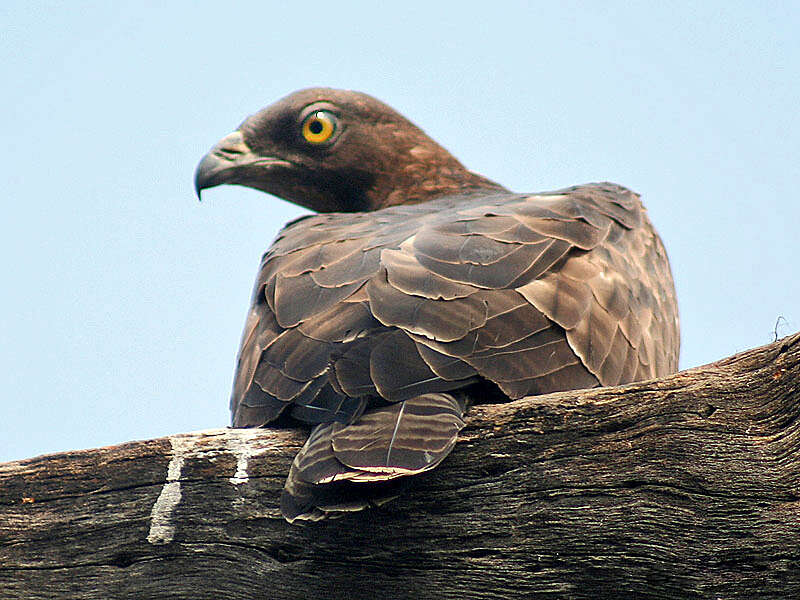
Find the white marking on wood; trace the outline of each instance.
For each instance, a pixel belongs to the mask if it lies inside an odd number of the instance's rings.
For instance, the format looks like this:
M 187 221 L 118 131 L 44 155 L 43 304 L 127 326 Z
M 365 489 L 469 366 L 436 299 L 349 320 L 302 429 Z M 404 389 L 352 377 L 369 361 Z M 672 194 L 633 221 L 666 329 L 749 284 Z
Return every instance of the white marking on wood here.
M 237 486 L 248 482 L 249 478 L 248 469 L 249 459 L 263 453 L 269 449 L 269 445 L 260 447 L 256 446 L 253 438 L 258 437 L 260 433 L 258 429 L 243 429 L 241 430 L 236 430 L 235 435 L 229 435 L 226 440 L 228 448 L 237 458 L 236 470 L 233 476 L 229 479 L 230 483 Z
M 247 450 L 242 448 L 234 451 L 237 457 L 236 473 L 229 480 L 232 485 L 240 485 L 248 482 L 249 476 L 247 471 L 248 463 L 251 454 Z
M 166 480 L 159 496 L 152 508 L 150 528 L 147 540 L 150 544 L 159 545 L 168 544 L 173 540 L 175 532 L 175 525 L 172 520 L 172 515 L 182 497 L 180 478 L 186 455 L 193 445 L 193 438 L 169 437 L 172 448 L 172 456 L 168 465 Z

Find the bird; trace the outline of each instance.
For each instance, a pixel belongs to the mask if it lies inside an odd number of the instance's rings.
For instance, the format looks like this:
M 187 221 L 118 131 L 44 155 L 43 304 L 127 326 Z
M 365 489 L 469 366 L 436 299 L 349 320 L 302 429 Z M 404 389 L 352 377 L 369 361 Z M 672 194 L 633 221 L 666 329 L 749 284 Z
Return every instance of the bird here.
M 250 116 L 203 157 L 195 171 L 195 193 L 224 184 L 246 186 L 309 209 L 310 213 L 286 224 L 261 259 L 240 346 L 230 402 L 233 428 L 305 424 L 310 436 L 293 461 L 280 500 L 282 514 L 289 523 L 307 523 L 381 505 L 400 495 L 414 475 L 435 468 L 453 449 L 470 405 L 511 401 L 550 392 L 615 385 L 664 376 L 677 370 L 680 344 L 678 306 L 667 253 L 637 194 L 614 183 L 591 183 L 543 193 L 519 194 L 469 169 L 398 111 L 366 93 L 328 88 L 311 88 L 294 92 Z

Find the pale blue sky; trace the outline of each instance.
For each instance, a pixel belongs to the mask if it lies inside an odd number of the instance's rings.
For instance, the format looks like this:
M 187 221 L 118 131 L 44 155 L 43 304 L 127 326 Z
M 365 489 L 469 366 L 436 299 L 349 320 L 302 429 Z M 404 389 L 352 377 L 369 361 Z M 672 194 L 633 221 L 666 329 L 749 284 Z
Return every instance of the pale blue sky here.
M 683 330 L 682 368 L 694 366 L 771 341 L 777 317 L 781 336 L 800 329 L 800 203 L 796 186 L 800 176 L 800 5 L 796 2 L 617 3 L 613 2 L 291 3 L 5 2 L 0 6 L 0 110 L 2 182 L 0 332 L 0 461 L 225 425 L 235 355 L 259 258 L 284 222 L 302 213 L 300 208 L 249 189 L 229 187 L 210 190 L 198 204 L 192 190 L 193 168 L 208 148 L 249 114 L 296 89 L 320 84 L 368 91 L 402 111 L 472 168 L 522 193 L 610 179 L 639 191 L 668 248 L 678 289 Z

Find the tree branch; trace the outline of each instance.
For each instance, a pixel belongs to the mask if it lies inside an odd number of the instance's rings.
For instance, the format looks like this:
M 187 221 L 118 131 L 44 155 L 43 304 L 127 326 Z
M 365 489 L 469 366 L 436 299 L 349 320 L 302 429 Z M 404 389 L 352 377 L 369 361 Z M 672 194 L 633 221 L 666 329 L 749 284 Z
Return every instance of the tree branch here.
M 772 344 L 662 379 L 619 387 L 551 394 L 504 404 L 474 406 L 454 452 L 439 468 L 422 476 L 403 496 L 382 508 L 304 527 L 290 526 L 281 518 L 277 500 L 291 461 L 306 435 L 296 430 L 210 430 L 104 448 L 51 455 L 0 465 L 0 596 L 11 599 L 222 598 L 420 599 L 554 597 L 581 598 L 800 598 L 800 402 L 800 333 Z

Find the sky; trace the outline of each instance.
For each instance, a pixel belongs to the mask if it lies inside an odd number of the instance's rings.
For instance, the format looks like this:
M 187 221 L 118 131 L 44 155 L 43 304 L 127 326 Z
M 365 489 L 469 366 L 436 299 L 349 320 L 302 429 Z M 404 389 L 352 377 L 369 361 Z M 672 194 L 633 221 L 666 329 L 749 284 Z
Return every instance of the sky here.
M 0 101 L 2 209 L 0 225 L 0 462 L 226 425 L 236 353 L 260 256 L 283 224 L 304 210 L 255 190 L 226 186 L 207 191 L 199 204 L 192 189 L 193 169 L 208 149 L 248 115 L 296 89 L 319 85 L 367 91 L 401 111 L 473 169 L 519 192 L 544 191 L 592 181 L 615 181 L 639 192 L 669 252 L 680 304 L 682 333 L 681 368 L 699 366 L 800 330 L 800 203 L 796 183 L 800 177 L 800 6 L 793 2 L 413 2 L 394 3 L 338 2 L 5 2 L 0 5 Z

